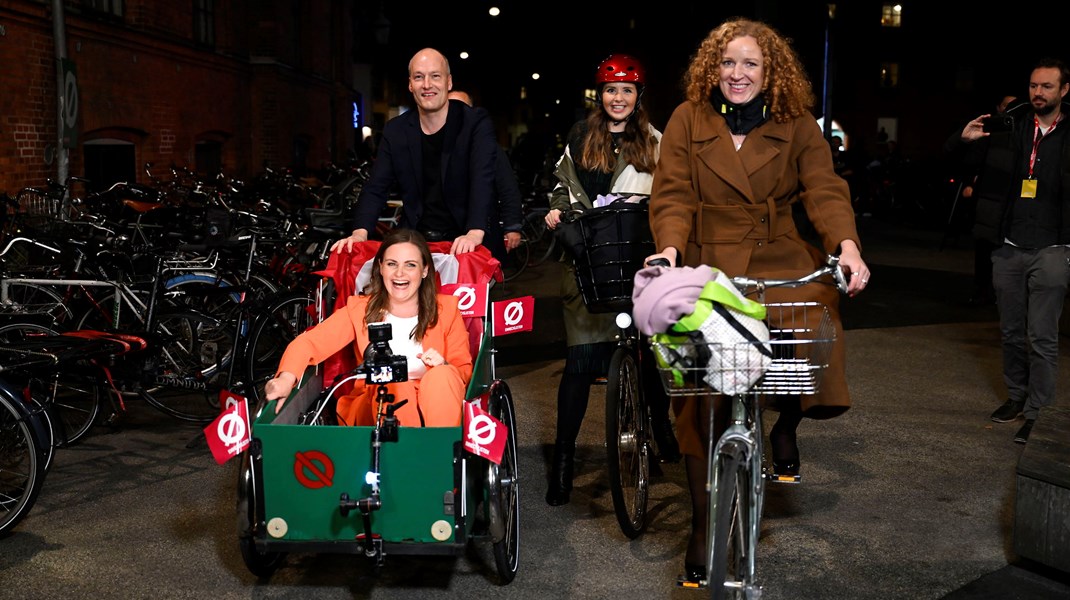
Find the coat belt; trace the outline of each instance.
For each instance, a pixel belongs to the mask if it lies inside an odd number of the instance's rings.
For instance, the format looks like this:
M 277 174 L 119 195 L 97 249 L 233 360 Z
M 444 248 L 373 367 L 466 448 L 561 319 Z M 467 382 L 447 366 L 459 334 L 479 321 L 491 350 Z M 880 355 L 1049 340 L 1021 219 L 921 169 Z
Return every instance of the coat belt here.
M 771 242 L 796 230 L 790 205 L 777 206 L 774 198 L 770 197 L 764 204 L 742 205 L 702 205 L 697 216 L 698 221 L 695 235 L 700 236 L 700 243 L 737 243 L 747 239 L 756 239 Z

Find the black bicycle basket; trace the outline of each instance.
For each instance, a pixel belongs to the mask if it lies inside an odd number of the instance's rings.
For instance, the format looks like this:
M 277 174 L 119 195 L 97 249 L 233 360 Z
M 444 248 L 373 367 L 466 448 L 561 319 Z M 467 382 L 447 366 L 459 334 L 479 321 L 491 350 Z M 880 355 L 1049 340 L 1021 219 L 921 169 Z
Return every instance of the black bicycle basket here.
M 558 229 L 557 238 L 574 259 L 577 284 L 588 311 L 592 313 L 605 313 L 630 311 L 632 307 L 632 294 L 635 273 L 642 268 L 644 259 L 655 252 L 649 224 L 647 201 L 638 202 L 617 201 L 609 205 L 584 211 L 569 223 L 562 223 Z

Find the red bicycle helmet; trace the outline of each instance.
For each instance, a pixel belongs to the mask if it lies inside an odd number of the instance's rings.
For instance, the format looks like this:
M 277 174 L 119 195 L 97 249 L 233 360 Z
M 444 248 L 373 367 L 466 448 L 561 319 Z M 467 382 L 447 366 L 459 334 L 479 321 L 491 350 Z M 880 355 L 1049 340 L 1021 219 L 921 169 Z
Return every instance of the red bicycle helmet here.
M 624 54 L 612 54 L 600 63 L 596 76 L 596 80 L 598 84 L 617 82 L 628 83 L 634 83 L 641 86 L 645 83 L 645 73 L 640 63 L 632 57 Z

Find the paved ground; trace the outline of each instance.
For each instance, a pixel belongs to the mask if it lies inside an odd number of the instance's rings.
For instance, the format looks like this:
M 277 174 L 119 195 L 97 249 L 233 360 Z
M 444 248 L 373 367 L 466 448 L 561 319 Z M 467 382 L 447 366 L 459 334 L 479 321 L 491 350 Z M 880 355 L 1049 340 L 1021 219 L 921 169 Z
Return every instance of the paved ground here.
M 378 577 L 358 556 L 297 554 L 269 581 L 259 581 L 245 570 L 235 543 L 235 465 L 217 466 L 199 440 L 199 432 L 134 404 L 121 430 L 101 430 L 74 448 L 60 451 L 34 512 L 0 544 L 0 598 L 391 598 L 700 598 L 672 585 L 681 567 L 689 513 L 682 466 L 667 465 L 653 487 L 649 530 L 631 542 L 620 533 L 613 516 L 600 437 L 602 401 L 596 392 L 582 434 L 573 503 L 554 509 L 542 502 L 563 346 L 552 298 L 556 290 L 554 267 L 545 267 L 513 285 L 512 292 L 536 294 L 540 333 L 501 337 L 499 373 L 512 387 L 517 409 L 521 483 L 521 572 L 509 587 L 494 587 L 484 546 L 457 560 L 392 556 Z M 1018 561 L 1012 552 L 1015 466 L 1022 447 L 1011 443 L 1016 424 L 994 425 L 986 417 L 1002 399 L 994 308 L 963 308 L 969 290 L 970 253 L 963 247 L 939 248 L 939 235 L 863 223 L 865 254 L 874 270 L 870 291 L 845 307 L 853 409 L 839 419 L 802 424 L 803 484 L 769 487 L 758 563 L 766 600 L 960 600 L 1001 599 L 1044 600 L 1070 597 L 1065 575 L 1039 571 Z M 1061 381 L 1070 381 L 1070 361 L 1064 361 Z M 1057 403 L 1067 406 L 1065 387 Z

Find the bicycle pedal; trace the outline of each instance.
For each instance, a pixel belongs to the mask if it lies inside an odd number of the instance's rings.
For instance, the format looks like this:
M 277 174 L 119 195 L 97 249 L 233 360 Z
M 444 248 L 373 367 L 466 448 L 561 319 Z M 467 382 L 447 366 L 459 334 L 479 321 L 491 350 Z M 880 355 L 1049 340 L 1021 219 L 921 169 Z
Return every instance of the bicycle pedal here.
M 705 589 L 708 587 L 708 583 L 705 579 L 697 581 L 691 580 L 685 575 L 679 575 L 675 586 L 686 589 L 699 590 Z
M 797 474 L 791 475 L 778 474 L 771 472 L 766 472 L 766 479 L 771 482 L 789 484 L 797 484 L 801 482 L 801 476 Z

